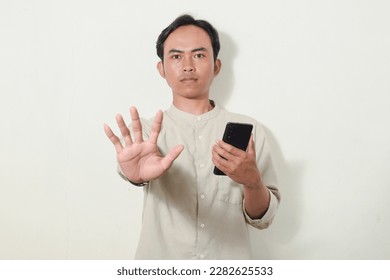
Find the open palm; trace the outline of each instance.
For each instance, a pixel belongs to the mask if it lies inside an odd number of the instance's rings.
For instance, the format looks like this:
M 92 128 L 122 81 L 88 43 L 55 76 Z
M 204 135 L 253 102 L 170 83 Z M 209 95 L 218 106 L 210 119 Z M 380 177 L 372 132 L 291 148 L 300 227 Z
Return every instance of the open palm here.
M 129 129 L 126 125 L 121 115 L 116 115 L 116 120 L 124 141 L 123 145 L 119 138 L 119 137 L 115 135 L 109 126 L 105 124 L 104 129 L 107 136 L 113 144 L 117 153 L 117 160 L 124 175 L 131 181 L 136 183 L 150 181 L 158 178 L 162 175 L 169 169 L 173 162 L 180 154 L 185 146 L 181 145 L 178 145 L 171 149 L 171 150 L 167 155 L 163 156 L 159 151 L 157 145 L 157 139 L 160 132 L 163 116 L 162 112 L 158 111 L 155 117 L 150 134 L 149 139 L 143 141 L 142 132 L 142 127 L 136 107 L 131 107 L 130 112 L 132 120 L 132 128 L 134 136 L 133 140 Z

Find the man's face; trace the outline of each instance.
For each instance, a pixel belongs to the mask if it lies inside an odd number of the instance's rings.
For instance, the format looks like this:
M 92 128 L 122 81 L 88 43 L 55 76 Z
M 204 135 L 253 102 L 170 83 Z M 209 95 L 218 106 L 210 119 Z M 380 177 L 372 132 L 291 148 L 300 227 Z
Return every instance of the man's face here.
M 209 89 L 214 77 L 219 73 L 221 63 L 218 59 L 214 62 L 211 40 L 207 33 L 201 28 L 191 25 L 180 27 L 170 34 L 164 43 L 164 60 L 157 65 L 161 76 L 165 78 L 172 91 L 175 98 L 200 99 L 204 99 L 209 97 Z

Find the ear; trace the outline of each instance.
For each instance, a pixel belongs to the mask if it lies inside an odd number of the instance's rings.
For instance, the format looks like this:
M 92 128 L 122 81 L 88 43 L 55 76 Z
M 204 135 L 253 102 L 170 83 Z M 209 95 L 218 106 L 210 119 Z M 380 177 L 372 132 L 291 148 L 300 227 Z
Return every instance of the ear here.
M 159 61 L 157 64 L 157 68 L 161 76 L 165 79 L 165 73 L 164 66 L 162 61 Z
M 214 65 L 214 77 L 218 75 L 220 71 L 222 65 L 220 60 L 218 59 L 216 59 Z

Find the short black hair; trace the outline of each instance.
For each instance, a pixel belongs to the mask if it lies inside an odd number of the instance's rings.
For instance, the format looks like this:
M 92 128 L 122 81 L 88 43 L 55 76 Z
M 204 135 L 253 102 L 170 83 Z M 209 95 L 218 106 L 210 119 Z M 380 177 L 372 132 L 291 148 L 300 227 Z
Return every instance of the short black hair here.
M 184 14 L 175 19 L 172 23 L 161 32 L 157 40 L 156 45 L 157 55 L 162 61 L 164 57 L 164 43 L 168 36 L 179 27 L 187 25 L 193 25 L 203 29 L 210 37 L 213 50 L 214 61 L 216 60 L 219 52 L 220 48 L 219 36 L 217 31 L 208 21 L 202 20 L 196 20 L 191 16 L 187 14 Z

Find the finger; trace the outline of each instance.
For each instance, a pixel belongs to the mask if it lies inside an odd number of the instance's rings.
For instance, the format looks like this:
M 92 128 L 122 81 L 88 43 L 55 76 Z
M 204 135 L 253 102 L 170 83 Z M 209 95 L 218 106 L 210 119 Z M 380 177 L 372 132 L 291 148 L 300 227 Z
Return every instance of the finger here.
M 234 156 L 238 156 L 236 157 L 242 156 L 243 152 L 244 154 L 245 152 L 223 141 L 219 140 L 217 140 L 216 143 L 216 145 L 228 153 Z
M 137 107 L 132 107 L 131 106 L 130 111 L 132 122 L 132 127 L 134 134 L 134 142 L 139 143 L 143 142 L 142 131 L 142 126 L 137 109 L 135 108 Z
M 225 158 L 222 158 L 214 149 L 212 152 L 212 160 L 215 166 L 220 170 L 226 174 L 227 174 L 227 168 L 229 163 L 228 162 Z
M 149 141 L 154 144 L 156 144 L 158 136 L 161 130 L 163 115 L 162 111 L 160 109 L 156 114 L 152 127 L 151 132 L 149 137 Z
M 227 160 L 231 160 L 233 159 L 233 155 L 224 149 L 217 143 L 216 142 L 213 146 L 212 150 L 220 157 L 224 159 L 225 161 Z
M 174 161 L 180 154 L 183 150 L 184 149 L 184 145 L 178 145 L 176 146 L 170 150 L 170 152 L 161 160 L 164 170 L 166 170 L 171 167 L 171 166 Z
M 132 144 L 132 141 L 129 129 L 128 128 L 125 123 L 123 118 L 122 115 L 118 114 L 117 116 L 116 114 L 116 121 L 121 132 L 123 138 L 127 146 Z
M 118 154 L 120 152 L 123 150 L 123 147 L 121 143 L 119 138 L 113 133 L 110 127 L 106 124 L 104 124 L 104 129 L 105 133 L 109 139 L 114 145 L 115 148 Z

